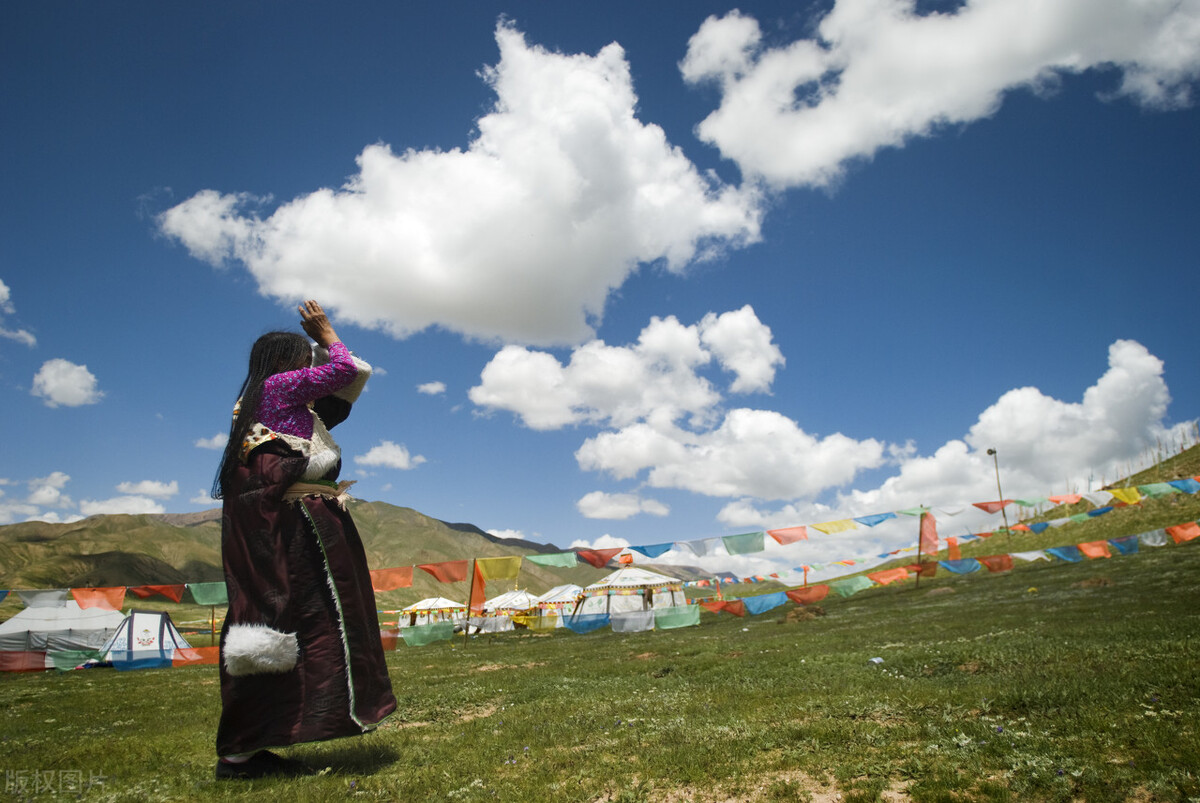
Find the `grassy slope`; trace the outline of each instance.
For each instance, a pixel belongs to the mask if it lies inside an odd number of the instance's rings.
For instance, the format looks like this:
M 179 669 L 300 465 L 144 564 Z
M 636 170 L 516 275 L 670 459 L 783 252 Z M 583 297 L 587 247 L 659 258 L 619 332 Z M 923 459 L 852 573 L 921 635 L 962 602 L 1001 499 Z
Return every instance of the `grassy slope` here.
M 507 634 L 390 652 L 387 661 L 401 707 L 395 719 L 364 738 L 295 748 L 291 753 L 329 770 L 319 777 L 231 784 L 212 781 L 212 742 L 219 706 L 214 666 L 124 673 L 108 670 L 0 676 L 7 721 L 1 737 L 7 770 L 64 772 L 105 779 L 80 794 L 85 801 L 222 800 L 288 799 L 297 803 L 340 800 L 693 801 L 850 801 L 1169 801 L 1200 797 L 1200 641 L 1199 542 L 1082 564 L 1038 563 L 1016 573 L 971 575 L 884 587 L 823 603 L 826 616 L 784 624 L 782 611 L 744 619 L 706 614 L 699 628 L 636 634 Z

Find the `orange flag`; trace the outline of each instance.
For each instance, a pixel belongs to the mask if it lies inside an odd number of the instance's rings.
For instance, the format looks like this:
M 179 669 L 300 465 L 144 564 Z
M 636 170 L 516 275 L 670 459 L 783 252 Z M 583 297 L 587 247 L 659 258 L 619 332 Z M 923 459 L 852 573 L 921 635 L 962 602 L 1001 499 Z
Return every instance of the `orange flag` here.
M 700 600 L 699 604 L 706 609 L 714 613 L 718 613 L 725 608 L 725 601 L 721 600 Z
M 124 601 L 126 590 L 125 586 L 118 587 L 70 589 L 71 593 L 80 608 L 100 608 L 119 611 Z
M 770 530 L 766 532 L 781 545 L 785 545 L 799 541 L 808 539 L 806 526 L 793 527 Z
M 740 600 L 725 601 L 724 608 L 725 611 L 739 617 L 744 617 L 746 613 L 744 601 Z
M 438 563 L 417 565 L 417 568 L 427 572 L 440 582 L 444 583 L 461 582 L 467 580 L 468 560 L 460 560 Z
M 991 514 L 995 514 L 1013 501 L 1007 499 L 1005 500 L 1001 500 L 989 502 L 981 502 L 973 503 L 974 506 Z
M 132 593 L 140 599 L 145 599 L 155 594 L 159 594 L 175 602 L 180 602 L 186 587 L 182 584 L 175 585 L 145 585 L 133 587 L 129 587 L 128 591 Z
M 1082 496 L 1078 494 L 1064 494 L 1066 495 L 1050 496 L 1048 500 L 1056 504 L 1061 504 L 1072 505 L 1078 503 L 1082 498 Z
M 413 567 L 404 567 L 390 568 L 370 571 L 373 591 L 379 592 L 411 587 L 413 580 Z
M 1103 558 L 1111 558 L 1109 544 L 1104 540 L 1085 543 L 1080 543 L 1076 545 L 1081 552 L 1090 559 Z
M 961 559 L 961 551 L 956 537 L 951 537 L 947 539 L 948 555 L 948 560 L 957 560 Z
M 621 552 L 624 547 L 619 547 L 615 548 L 594 550 L 590 549 L 581 549 L 577 551 L 578 557 L 586 561 L 597 568 L 603 568 L 609 561 L 614 556 Z
M 1200 523 L 1193 522 L 1188 523 L 1166 528 L 1164 529 L 1173 539 L 1176 544 L 1191 540 L 1200 536 Z
M 867 574 L 866 576 L 873 581 L 881 585 L 885 585 L 898 580 L 907 579 L 908 575 L 907 569 L 903 567 L 896 568 Z
M 794 589 L 785 592 L 787 597 L 797 604 L 811 604 L 825 599 L 831 589 L 826 583 L 802 588 Z

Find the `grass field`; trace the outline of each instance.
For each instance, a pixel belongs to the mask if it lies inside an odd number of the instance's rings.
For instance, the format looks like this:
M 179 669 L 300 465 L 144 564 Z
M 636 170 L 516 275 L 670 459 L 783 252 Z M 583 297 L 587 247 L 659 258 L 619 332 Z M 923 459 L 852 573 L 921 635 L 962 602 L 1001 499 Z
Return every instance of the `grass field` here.
M 318 777 L 218 783 L 213 778 L 213 741 L 219 703 L 215 666 L 121 672 L 109 669 L 0 676 L 5 712 L 1 754 L 8 799 L 157 800 L 345 800 L 543 801 L 1200 800 L 1200 588 L 1200 544 L 1194 542 L 1101 561 L 1022 564 L 1012 573 L 941 577 L 897 584 L 822 603 L 825 615 L 785 622 L 794 605 L 745 620 L 705 613 L 700 628 L 637 634 L 507 634 L 397 650 L 387 656 L 400 707 L 397 717 L 365 737 L 289 749 L 287 753 L 328 769 Z

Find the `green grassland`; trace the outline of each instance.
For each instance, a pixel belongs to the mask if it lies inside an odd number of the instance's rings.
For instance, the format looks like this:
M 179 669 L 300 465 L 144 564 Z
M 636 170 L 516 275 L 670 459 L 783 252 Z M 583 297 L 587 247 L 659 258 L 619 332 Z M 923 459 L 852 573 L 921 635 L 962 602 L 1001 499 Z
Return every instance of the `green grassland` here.
M 745 620 L 705 613 L 700 627 L 638 634 L 513 633 L 395 650 L 387 658 L 401 708 L 391 721 L 365 737 L 288 750 L 327 771 L 317 777 L 239 782 L 213 781 L 213 740 L 219 705 L 215 666 L 124 672 L 105 669 L 0 676 L 7 717 L 0 739 L 9 798 L 50 799 L 65 795 L 91 801 L 288 799 L 292 800 L 627 801 L 910 800 L 1200 800 L 1200 590 L 1200 546 L 1193 542 L 1103 561 L 1024 564 L 1015 572 L 934 578 L 879 588 L 822 603 L 823 615 L 797 616 L 794 605 Z

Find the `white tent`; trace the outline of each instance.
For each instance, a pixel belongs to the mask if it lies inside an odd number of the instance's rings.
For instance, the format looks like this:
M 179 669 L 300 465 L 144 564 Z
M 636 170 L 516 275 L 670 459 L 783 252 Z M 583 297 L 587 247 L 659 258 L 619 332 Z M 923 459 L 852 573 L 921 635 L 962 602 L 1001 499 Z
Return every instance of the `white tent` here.
M 82 608 L 73 600 L 67 600 L 58 605 L 25 608 L 0 625 L 0 668 L 18 667 L 24 669 L 34 668 L 31 653 L 44 653 L 43 668 L 54 668 L 52 653 L 100 649 L 125 619 L 121 612 L 99 608 Z M 21 653 L 26 657 L 19 661 L 4 660 L 3 652 L 13 655 Z
M 563 626 L 563 616 L 569 616 L 583 590 L 581 586 L 573 584 L 565 584 L 554 587 L 537 598 L 538 618 L 531 626 L 537 629 L 548 629 Z
M 119 669 L 148 668 L 170 666 L 176 649 L 187 649 L 191 646 L 176 629 L 168 613 L 162 611 L 132 610 L 102 648 L 99 662 L 106 663 L 110 662 Z
M 456 602 L 442 597 L 432 597 L 423 599 L 411 605 L 401 609 L 400 627 L 423 625 L 443 621 L 451 621 L 460 622 L 466 618 L 467 608 L 465 604 Z
M 512 590 L 501 594 L 483 603 L 484 616 L 472 616 L 469 621 L 475 632 L 489 633 L 510 631 L 514 629 L 512 616 L 525 614 L 537 607 L 537 597 L 525 590 Z
M 678 606 L 687 604 L 680 579 L 657 573 L 635 566 L 625 566 L 582 590 L 582 598 L 575 607 L 572 615 L 601 614 L 605 613 L 614 614 Z

